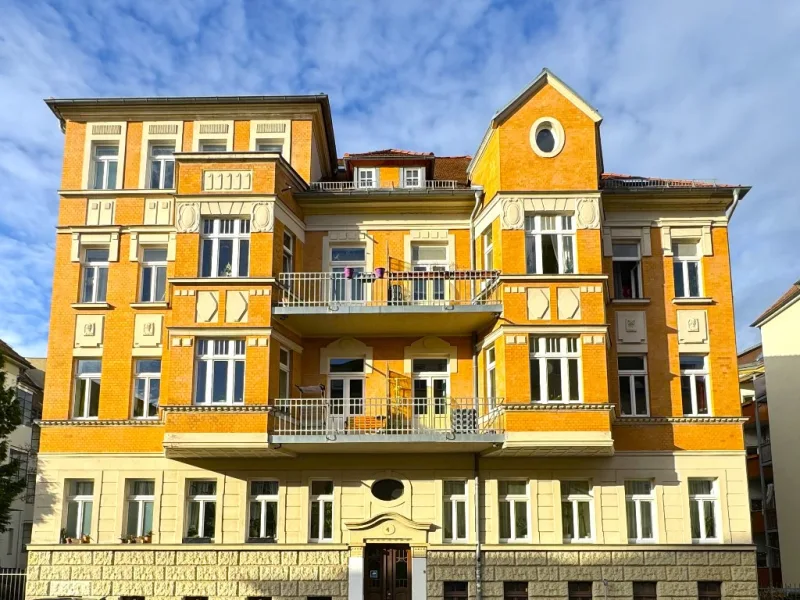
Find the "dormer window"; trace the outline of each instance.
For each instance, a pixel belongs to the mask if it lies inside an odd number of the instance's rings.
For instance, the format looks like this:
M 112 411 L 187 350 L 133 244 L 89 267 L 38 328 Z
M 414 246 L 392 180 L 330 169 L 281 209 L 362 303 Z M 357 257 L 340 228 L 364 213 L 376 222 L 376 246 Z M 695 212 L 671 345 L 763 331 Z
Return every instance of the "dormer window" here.
M 417 188 L 424 187 L 425 183 L 424 174 L 424 168 L 420 167 L 408 167 L 403 169 L 403 176 L 402 180 L 404 188 Z
M 358 168 L 356 173 L 357 179 L 356 178 L 357 187 L 362 189 L 365 188 L 373 188 L 377 187 L 377 168 Z

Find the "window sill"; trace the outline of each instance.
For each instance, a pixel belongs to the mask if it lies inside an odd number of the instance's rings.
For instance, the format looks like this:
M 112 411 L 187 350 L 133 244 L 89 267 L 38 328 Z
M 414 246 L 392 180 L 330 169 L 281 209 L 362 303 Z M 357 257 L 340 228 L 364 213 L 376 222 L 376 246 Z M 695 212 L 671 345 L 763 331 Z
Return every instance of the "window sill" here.
M 651 299 L 649 298 L 611 298 L 611 304 L 630 305 L 650 305 Z
M 84 197 L 91 196 L 95 197 L 138 196 L 144 196 L 163 195 L 171 196 L 176 193 L 176 189 L 88 189 L 58 190 L 58 194 L 65 197 Z
M 683 297 L 679 298 L 673 298 L 672 303 L 678 305 L 707 305 L 714 304 L 714 299 L 707 297 Z
M 247 544 L 276 544 L 277 540 L 273 538 L 248 538 L 246 541 Z
M 96 309 L 108 309 L 112 308 L 110 304 L 106 302 L 101 302 L 91 303 L 82 302 L 71 304 L 71 308 L 79 310 Z
M 130 304 L 131 308 L 136 309 L 164 309 L 169 308 L 169 302 L 137 302 Z
M 649 413 L 647 414 L 620 414 L 619 417 L 621 419 L 625 419 L 648 418 L 650 417 Z
M 193 278 L 170 278 L 168 281 L 174 285 L 196 285 L 200 284 L 211 285 L 244 285 L 271 284 L 277 282 L 276 278 L 270 277 L 197 277 Z
M 189 538 L 185 537 L 181 539 L 183 544 L 209 544 L 214 543 L 214 539 L 206 537 L 195 537 Z

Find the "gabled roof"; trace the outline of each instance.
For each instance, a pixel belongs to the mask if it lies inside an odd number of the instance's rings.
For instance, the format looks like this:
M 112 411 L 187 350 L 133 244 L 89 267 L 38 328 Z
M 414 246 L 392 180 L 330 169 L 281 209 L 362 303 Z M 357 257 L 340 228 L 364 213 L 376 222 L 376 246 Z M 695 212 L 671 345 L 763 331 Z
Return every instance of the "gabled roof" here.
M 784 308 L 791 304 L 799 298 L 800 298 L 800 281 L 797 281 L 750 325 L 753 327 L 760 327 L 764 324 Z
M 355 159 L 406 159 L 413 158 L 429 160 L 434 157 L 434 152 L 421 152 L 399 149 L 390 148 L 359 153 L 346 153 L 342 156 L 344 161 Z
M 548 83 L 564 96 L 596 123 L 602 120 L 600 113 L 570 87 L 547 68 L 543 68 L 537 77 L 527 85 L 525 89 L 495 114 L 492 120 L 492 127 L 497 126 L 512 114 L 516 109 Z
M 32 364 L 21 355 L 16 352 L 14 349 L 0 338 L 0 356 L 7 360 L 10 360 L 18 364 L 27 369 L 34 368 Z

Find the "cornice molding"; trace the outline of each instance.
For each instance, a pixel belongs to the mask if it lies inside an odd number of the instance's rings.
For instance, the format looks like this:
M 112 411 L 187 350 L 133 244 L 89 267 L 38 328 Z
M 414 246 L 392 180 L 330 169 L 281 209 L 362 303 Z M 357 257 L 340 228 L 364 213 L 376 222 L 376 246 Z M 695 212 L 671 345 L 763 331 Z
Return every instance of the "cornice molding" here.
M 121 419 L 117 420 L 111 419 L 73 419 L 39 420 L 35 422 L 42 427 L 59 427 L 66 426 L 89 427 L 112 426 L 164 426 L 164 421 L 159 418 L 157 419 Z
M 605 403 L 527 403 L 512 404 L 506 403 L 502 404 L 497 408 L 503 408 L 508 411 L 556 411 L 571 410 L 594 411 L 613 411 L 616 405 Z
M 246 413 L 244 412 L 264 413 L 273 411 L 275 407 L 264 405 L 213 405 L 209 406 L 199 405 L 168 405 L 159 407 L 166 413 L 172 412 L 177 413 L 192 413 L 215 412 Z
M 743 423 L 749 419 L 742 417 L 715 417 L 621 417 L 616 421 L 616 425 L 655 425 L 667 423 L 673 423 L 718 424 Z

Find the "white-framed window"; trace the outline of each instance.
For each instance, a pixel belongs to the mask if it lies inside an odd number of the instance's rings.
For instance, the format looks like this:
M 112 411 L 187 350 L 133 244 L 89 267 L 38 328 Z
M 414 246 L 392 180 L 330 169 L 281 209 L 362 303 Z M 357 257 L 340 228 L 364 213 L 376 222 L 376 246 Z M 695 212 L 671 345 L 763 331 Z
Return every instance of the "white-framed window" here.
M 92 189 L 98 190 L 117 189 L 117 176 L 119 157 L 119 148 L 118 144 L 105 142 L 94 144 L 92 150 Z
M 526 215 L 525 220 L 526 244 L 526 263 L 527 273 L 534 274 L 569 274 L 575 272 L 575 231 L 573 217 L 568 215 L 542 214 Z
M 211 218 L 203 220 L 201 240 L 201 277 L 247 277 L 249 272 L 250 240 L 250 220 L 238 218 Z
M 649 397 L 647 371 L 647 361 L 645 355 L 618 355 L 618 364 L 620 406 L 622 416 L 647 416 L 649 412 Z
M 295 238 L 292 232 L 284 231 L 283 236 L 282 272 L 288 273 L 294 271 L 294 258 Z
M 494 408 L 496 404 L 497 394 L 496 365 L 496 350 L 494 344 L 486 349 L 485 357 L 486 363 L 486 395 L 490 408 Z
M 167 253 L 166 248 L 144 248 L 142 252 L 140 298 L 140 302 L 166 302 Z
M 529 509 L 528 482 L 520 480 L 509 480 L 507 481 L 498 481 L 499 511 L 499 537 L 501 542 L 527 541 L 528 537 L 528 517 Z
M 443 483 L 443 518 L 444 516 L 443 538 L 445 542 L 466 542 L 468 534 L 467 523 L 467 483 L 463 480 L 445 480 Z
M 404 188 L 418 188 L 426 186 L 425 185 L 424 167 L 407 167 L 403 169 L 403 177 L 402 184 Z
M 216 515 L 216 481 L 210 480 L 189 480 L 188 485 L 186 520 L 186 538 L 200 538 L 213 540 L 215 535 Z
M 440 275 L 433 275 L 434 273 L 447 271 L 449 267 L 448 256 L 448 245 L 439 244 L 411 243 L 411 270 L 416 274 L 413 279 L 412 298 L 414 302 L 421 303 L 446 300 L 447 290 L 446 280 Z
M 281 154 L 283 150 L 283 139 L 276 139 L 266 138 L 264 139 L 258 139 L 256 143 L 256 148 L 258 152 L 263 152 L 276 153 Z
M 170 189 L 174 188 L 174 156 L 175 148 L 174 144 L 162 142 L 151 142 L 149 149 L 149 174 L 148 185 L 149 189 Z
M 291 351 L 283 347 L 279 347 L 279 383 L 278 398 L 287 398 L 291 397 Z
M 199 145 L 199 151 L 208 153 L 227 152 L 227 143 L 223 140 L 202 140 Z
M 589 481 L 561 481 L 562 526 L 564 543 L 577 543 L 591 541 L 593 537 L 592 516 L 592 488 Z
M 101 359 L 77 359 L 76 364 L 76 376 L 73 415 L 76 419 L 98 418 L 101 374 Z
M 617 242 L 612 244 L 612 256 L 614 291 L 615 299 L 636 299 L 643 298 L 642 281 L 642 272 L 640 246 L 638 242 Z
M 366 281 L 365 275 L 366 263 L 366 248 L 362 246 L 333 246 L 330 250 L 330 268 L 332 275 L 330 295 L 333 302 L 357 303 L 365 302 L 366 297 Z
M 709 392 L 709 378 L 707 360 L 707 355 L 698 355 L 683 354 L 679 355 L 680 367 L 681 394 L 684 415 L 691 416 L 705 416 L 711 414 Z
M 310 484 L 309 538 L 311 542 L 319 542 L 332 541 L 333 537 L 333 500 L 334 486 L 333 481 L 327 480 L 313 480 Z
M 494 268 L 493 247 L 493 235 L 492 228 L 490 225 L 482 236 L 483 240 L 484 270 L 491 270 Z
M 630 480 L 624 482 L 626 501 L 627 530 L 629 542 L 634 543 L 655 542 L 655 528 L 654 524 L 655 504 L 654 486 L 650 480 Z
M 88 248 L 83 251 L 82 272 L 82 283 L 81 302 L 86 303 L 106 303 L 109 261 L 109 252 L 108 248 Z
M 350 417 L 364 414 L 365 378 L 365 359 L 356 357 L 352 358 L 339 357 L 329 359 L 328 393 L 329 397 L 329 427 L 334 431 L 346 431 Z
M 195 381 L 195 404 L 238 404 L 243 403 L 245 368 L 245 341 L 241 339 L 198 339 L 196 343 L 197 363 Z
M 366 168 L 360 167 L 356 169 L 356 184 L 357 188 L 365 189 L 377 187 L 377 168 Z
M 127 480 L 127 510 L 125 535 L 132 536 L 141 536 L 152 535 L 155 486 L 154 480 Z
M 23 522 L 22 531 L 22 552 L 27 552 L 27 546 L 31 543 L 32 535 L 32 522 Z
M 683 241 L 674 243 L 672 247 L 673 253 L 673 268 L 675 297 L 679 298 L 702 297 L 701 255 L 698 242 Z
M 697 479 L 692 478 L 688 479 L 689 491 L 690 513 L 690 524 L 693 543 L 716 542 L 720 541 L 718 521 L 719 523 L 718 513 L 719 509 L 718 500 L 718 483 L 716 479 Z
M 65 533 L 66 537 L 78 539 L 85 535 L 90 535 L 91 531 L 94 483 L 92 480 L 68 480 L 66 483 L 68 491 L 66 512 Z
M 443 415 L 447 413 L 450 382 L 449 369 L 449 359 L 436 357 L 412 358 L 412 378 L 413 414 L 417 416 L 428 415 L 432 404 L 432 415 Z
M 161 359 L 136 359 L 135 364 L 134 396 L 133 417 L 138 419 L 157 418 L 160 394 L 161 370 Z
M 278 504 L 279 484 L 276 480 L 250 481 L 249 505 L 248 540 L 273 542 L 277 541 L 278 515 Z
M 580 350 L 579 337 L 569 337 L 530 336 L 530 362 L 531 402 L 577 402 L 581 400 L 580 365 Z

